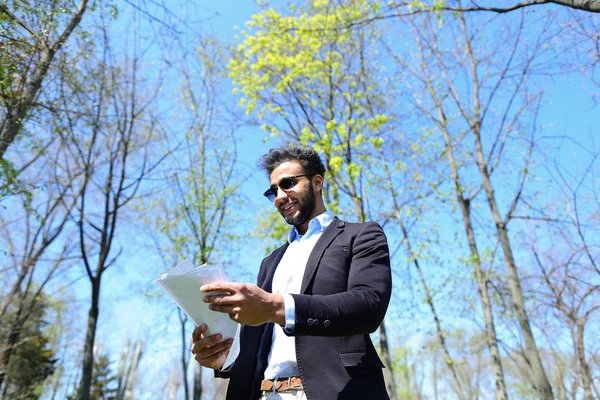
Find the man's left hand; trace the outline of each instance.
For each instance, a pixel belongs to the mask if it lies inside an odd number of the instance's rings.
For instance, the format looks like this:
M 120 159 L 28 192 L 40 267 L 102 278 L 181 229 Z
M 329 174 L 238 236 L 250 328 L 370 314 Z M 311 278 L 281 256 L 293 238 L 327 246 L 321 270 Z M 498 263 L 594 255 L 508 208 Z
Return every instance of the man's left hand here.
M 210 294 L 204 297 L 204 302 L 209 303 L 210 310 L 229 314 L 231 319 L 241 324 L 254 326 L 269 322 L 277 323 L 281 325 L 285 325 L 285 311 L 283 295 L 279 294 L 273 294 L 265 291 L 254 284 L 246 283 L 222 282 L 216 282 L 202 286 L 200 290 L 205 293 L 214 292 L 222 292 L 218 294 Z

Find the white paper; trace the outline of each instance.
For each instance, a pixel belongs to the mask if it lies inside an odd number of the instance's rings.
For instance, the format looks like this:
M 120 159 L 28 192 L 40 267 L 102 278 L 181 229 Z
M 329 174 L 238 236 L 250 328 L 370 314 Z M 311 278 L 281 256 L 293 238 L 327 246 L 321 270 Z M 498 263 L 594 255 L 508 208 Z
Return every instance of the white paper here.
M 192 263 L 187 259 L 168 272 L 163 274 L 153 281 L 163 289 L 182 310 L 196 325 L 207 324 L 205 335 L 209 336 L 218 333 L 222 335 L 223 339 L 233 338 L 234 340 L 228 356 L 223 367 L 228 367 L 237 357 L 239 353 L 239 338 L 240 324 L 230 319 L 228 314 L 213 311 L 208 308 L 208 304 L 203 302 L 203 298 L 206 294 L 199 291 L 202 285 L 218 281 L 227 281 L 227 277 L 221 266 L 205 265 L 194 267 Z

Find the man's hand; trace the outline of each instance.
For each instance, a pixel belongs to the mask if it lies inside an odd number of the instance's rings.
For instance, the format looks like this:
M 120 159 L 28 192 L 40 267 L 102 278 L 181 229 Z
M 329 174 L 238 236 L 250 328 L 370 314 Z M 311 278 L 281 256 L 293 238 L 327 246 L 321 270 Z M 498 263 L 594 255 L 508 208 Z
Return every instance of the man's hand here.
M 229 314 L 231 319 L 241 324 L 254 326 L 269 322 L 273 322 L 282 326 L 285 325 L 285 311 L 283 294 L 273 294 L 265 291 L 253 284 L 245 283 L 221 282 L 215 282 L 210 284 L 204 285 L 199 289 L 203 292 L 225 292 L 227 293 L 211 294 L 204 297 L 204 301 L 209 304 L 211 310 Z
M 223 367 L 234 339 L 230 338 L 221 342 L 222 334 L 217 334 L 206 337 L 204 333 L 207 329 L 207 325 L 204 324 L 194 329 L 192 336 L 192 346 L 191 351 L 194 355 L 195 360 L 202 366 L 213 369 L 218 369 Z

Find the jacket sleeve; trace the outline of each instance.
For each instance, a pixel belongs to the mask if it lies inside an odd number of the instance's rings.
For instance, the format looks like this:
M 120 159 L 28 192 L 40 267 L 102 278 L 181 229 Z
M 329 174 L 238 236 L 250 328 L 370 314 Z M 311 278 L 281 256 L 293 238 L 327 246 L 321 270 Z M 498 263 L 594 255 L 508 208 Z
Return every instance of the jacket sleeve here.
M 392 287 L 389 251 L 386 237 L 380 225 L 375 222 L 370 222 L 363 225 L 351 244 L 351 256 L 347 279 L 346 291 L 330 294 L 292 294 L 295 304 L 296 313 L 294 331 L 289 335 L 298 336 L 306 335 L 317 336 L 344 336 L 369 333 L 374 332 L 382 322 L 390 300 Z M 323 259 L 318 269 L 325 267 L 322 263 L 328 261 Z

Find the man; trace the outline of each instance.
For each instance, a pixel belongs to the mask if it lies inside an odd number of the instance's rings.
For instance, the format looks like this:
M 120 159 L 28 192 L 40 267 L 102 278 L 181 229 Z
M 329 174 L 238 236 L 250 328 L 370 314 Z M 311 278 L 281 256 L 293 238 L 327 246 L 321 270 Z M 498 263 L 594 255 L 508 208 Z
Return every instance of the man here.
M 315 400 L 346 399 L 387 399 L 381 363 L 369 336 L 383 321 L 391 295 L 391 279 L 389 251 L 385 235 L 377 223 L 348 223 L 335 218 L 326 210 L 322 196 L 325 168 L 319 156 L 311 147 L 291 145 L 273 150 L 261 158 L 260 165 L 269 175 L 270 187 L 264 194 L 274 204 L 288 224 L 293 225 L 286 243 L 262 261 L 256 285 L 245 283 L 218 282 L 201 287 L 201 291 L 207 293 L 204 299 L 212 310 L 229 314 L 232 319 L 242 324 L 240 339 L 240 353 L 232 366 L 223 366 L 233 340 L 219 335 L 205 336 L 206 324 L 196 328 L 192 336 L 194 358 L 203 366 L 214 369 L 216 376 L 230 378 L 227 399 L 308 399 Z

